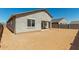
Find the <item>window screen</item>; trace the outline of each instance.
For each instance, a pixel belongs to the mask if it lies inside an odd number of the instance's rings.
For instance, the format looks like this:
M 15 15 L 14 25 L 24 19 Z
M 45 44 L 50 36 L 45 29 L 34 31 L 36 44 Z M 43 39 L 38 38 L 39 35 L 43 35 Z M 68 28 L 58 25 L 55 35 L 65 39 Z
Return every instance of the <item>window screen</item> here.
M 29 19 L 27 21 L 27 26 L 30 27 L 34 27 L 35 25 L 35 20 Z

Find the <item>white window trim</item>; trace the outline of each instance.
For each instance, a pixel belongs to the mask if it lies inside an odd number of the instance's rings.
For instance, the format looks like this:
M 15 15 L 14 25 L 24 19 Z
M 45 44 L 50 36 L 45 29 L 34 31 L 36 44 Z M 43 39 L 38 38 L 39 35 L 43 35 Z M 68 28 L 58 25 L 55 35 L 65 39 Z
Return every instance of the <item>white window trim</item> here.
M 32 26 L 32 20 L 36 21 L 34 19 L 27 19 L 27 20 L 31 20 L 31 26 L 28 26 L 28 23 L 27 23 L 27 26 L 28 28 L 35 28 L 35 26 Z M 28 21 L 27 22 L 28 22 Z

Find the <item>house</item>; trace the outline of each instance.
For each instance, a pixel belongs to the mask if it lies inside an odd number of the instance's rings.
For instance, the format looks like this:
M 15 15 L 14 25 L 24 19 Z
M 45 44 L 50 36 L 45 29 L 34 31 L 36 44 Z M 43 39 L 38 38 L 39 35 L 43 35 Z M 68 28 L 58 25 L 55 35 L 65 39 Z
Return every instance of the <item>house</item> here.
M 60 26 L 58 25 L 67 24 L 67 21 L 63 18 L 59 18 L 57 19 L 53 19 L 52 22 L 52 27 L 54 28 L 58 28 Z
M 69 25 L 69 28 L 74 29 L 79 29 L 79 21 L 71 21 Z
M 28 32 L 33 31 L 37 31 L 43 29 L 47 29 L 51 27 L 51 23 L 50 23 L 52 19 L 52 17 L 47 10 L 43 9 L 45 10 L 36 10 L 28 12 L 16 14 L 11 16 L 7 22 L 7 28 L 14 33 Z
M 79 21 L 71 21 L 70 24 L 79 24 Z

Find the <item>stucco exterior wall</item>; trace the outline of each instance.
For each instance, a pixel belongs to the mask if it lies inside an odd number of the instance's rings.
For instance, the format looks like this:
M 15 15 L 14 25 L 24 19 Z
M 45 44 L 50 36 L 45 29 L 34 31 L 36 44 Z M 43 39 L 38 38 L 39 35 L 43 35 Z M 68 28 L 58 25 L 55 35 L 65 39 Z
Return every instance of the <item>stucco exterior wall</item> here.
M 7 27 L 10 31 L 14 33 L 15 31 L 15 18 L 11 18 L 11 19 L 12 20 L 7 23 Z
M 53 19 L 45 12 L 40 12 L 38 13 L 37 13 L 29 15 L 22 17 L 16 18 L 16 22 L 15 29 L 16 33 L 27 32 L 39 30 L 41 30 L 41 21 L 51 21 Z M 28 27 L 27 24 L 27 19 L 34 19 L 35 21 L 35 27 Z
M 58 23 L 61 24 L 67 24 L 67 21 L 64 19 L 63 19 Z

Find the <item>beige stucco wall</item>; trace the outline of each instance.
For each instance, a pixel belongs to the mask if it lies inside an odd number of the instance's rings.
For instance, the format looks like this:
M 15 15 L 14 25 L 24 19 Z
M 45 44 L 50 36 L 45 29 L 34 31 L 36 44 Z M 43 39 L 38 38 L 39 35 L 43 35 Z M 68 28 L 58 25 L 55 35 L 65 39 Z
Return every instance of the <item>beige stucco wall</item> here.
M 61 24 L 67 24 L 67 21 L 64 19 L 63 19 L 58 23 Z
M 16 33 L 27 32 L 39 30 L 41 30 L 41 21 L 51 21 L 53 19 L 45 12 L 41 12 L 33 14 L 27 16 L 16 18 L 16 22 L 15 29 Z M 35 27 L 27 27 L 27 19 L 34 19 L 35 21 Z

